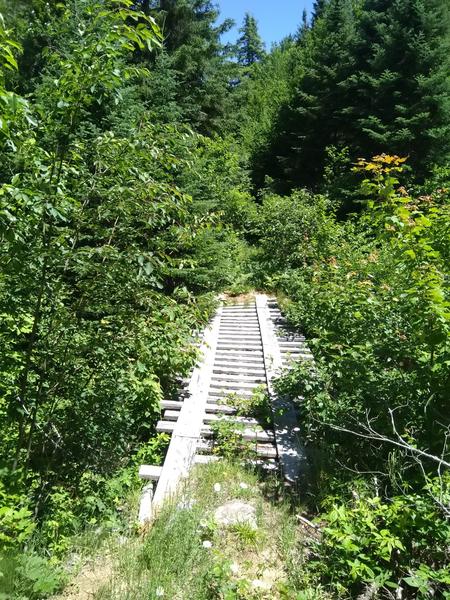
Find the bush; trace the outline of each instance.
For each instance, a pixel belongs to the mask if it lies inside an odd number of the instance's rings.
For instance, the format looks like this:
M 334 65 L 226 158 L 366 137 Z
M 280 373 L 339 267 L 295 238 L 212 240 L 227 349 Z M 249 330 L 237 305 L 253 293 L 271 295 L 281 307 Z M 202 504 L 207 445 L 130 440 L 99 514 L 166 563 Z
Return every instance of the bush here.
M 60 589 L 64 581 L 64 578 L 61 570 L 48 560 L 33 553 L 20 555 L 10 554 L 0 555 L 0 600 L 40 600 L 51 595 Z
M 271 278 L 289 278 L 296 269 L 310 269 L 315 261 L 321 256 L 326 256 L 334 242 L 338 229 L 329 214 L 327 198 L 323 196 L 314 196 L 303 190 L 299 190 L 286 197 L 268 193 L 263 196 L 263 201 L 256 226 L 256 230 L 259 246 L 256 258 L 256 275 L 261 285 L 269 282 Z
M 319 572 L 324 580 L 340 595 L 346 595 L 349 590 L 353 596 L 361 593 L 366 585 L 374 585 L 376 589 L 385 588 L 392 590 L 403 588 L 403 597 L 450 597 L 448 589 L 450 578 L 448 550 L 450 539 L 450 524 L 430 494 L 430 488 L 443 485 L 441 480 L 434 482 L 419 494 L 408 494 L 392 497 L 388 501 L 365 495 L 361 497 L 355 491 L 355 498 L 344 504 L 334 500 L 331 508 L 320 517 L 325 524 L 322 539 L 318 546 L 319 559 L 310 563 L 310 568 Z M 450 478 L 445 481 L 446 491 L 441 499 L 447 503 L 450 499 Z M 354 482 L 354 487 L 358 488 L 358 482 Z
M 323 516 L 327 523 L 321 557 L 324 579 L 342 594 L 359 594 L 365 581 L 383 587 L 403 584 L 410 597 L 422 597 L 445 590 L 448 538 L 444 511 L 422 487 L 449 465 L 447 441 L 449 427 L 448 398 L 450 375 L 449 205 L 443 188 L 431 194 L 411 196 L 395 179 L 405 161 L 398 157 L 381 155 L 369 161 L 360 160 L 354 171 L 365 175 L 358 192 L 366 207 L 362 213 L 346 223 L 336 224 L 328 214 L 324 220 L 332 224 L 323 228 L 311 228 L 313 239 L 305 250 L 297 225 L 287 241 L 281 239 L 281 232 L 291 219 L 301 224 L 287 201 L 273 203 L 274 229 L 266 228 L 268 255 L 274 258 L 271 268 L 282 291 L 287 295 L 286 311 L 293 325 L 306 333 L 315 358 L 314 363 L 300 363 L 278 383 L 279 392 L 301 400 L 302 427 L 315 464 L 317 500 L 335 492 L 334 508 Z M 345 488 L 355 485 L 355 475 L 377 473 L 379 499 L 366 494 L 357 504 L 344 504 Z M 277 221 L 278 210 L 285 212 Z

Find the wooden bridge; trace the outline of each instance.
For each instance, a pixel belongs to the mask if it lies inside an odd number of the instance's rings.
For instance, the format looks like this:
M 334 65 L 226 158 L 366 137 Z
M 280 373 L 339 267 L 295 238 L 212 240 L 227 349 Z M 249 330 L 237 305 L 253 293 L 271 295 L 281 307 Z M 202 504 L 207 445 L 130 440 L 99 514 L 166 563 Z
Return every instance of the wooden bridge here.
M 166 498 L 174 495 L 182 479 L 186 476 L 194 463 L 204 463 L 219 459 L 215 451 L 213 425 L 218 419 L 227 419 L 238 425 L 236 431 L 252 448 L 256 463 L 263 468 L 279 469 L 285 480 L 294 484 L 305 470 L 305 456 L 300 440 L 296 405 L 277 396 L 273 387 L 274 378 L 294 360 L 312 358 L 303 336 L 289 332 L 275 300 L 258 293 L 254 298 L 244 303 L 222 305 L 217 311 L 209 326 L 204 333 L 201 348 L 201 361 L 193 371 L 185 389 L 181 391 L 178 401 L 162 401 L 163 419 L 157 424 L 157 431 L 172 434 L 163 467 L 141 465 L 139 477 L 149 481 L 142 494 L 139 519 L 142 524 L 151 519 Z M 235 414 L 236 410 L 227 399 L 232 394 L 244 399 L 251 398 L 255 390 L 261 387 L 268 393 L 272 416 L 270 425 L 259 423 L 253 418 Z

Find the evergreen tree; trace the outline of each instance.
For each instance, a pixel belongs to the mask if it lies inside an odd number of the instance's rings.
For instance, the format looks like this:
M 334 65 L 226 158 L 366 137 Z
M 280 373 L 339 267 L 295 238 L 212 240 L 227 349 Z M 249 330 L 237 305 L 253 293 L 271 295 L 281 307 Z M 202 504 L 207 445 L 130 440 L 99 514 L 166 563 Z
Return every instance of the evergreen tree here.
M 299 51 L 297 44 L 293 40 L 285 39 L 282 43 L 274 47 L 263 62 L 257 63 L 252 67 L 252 76 L 246 78 L 239 87 L 240 97 L 240 107 L 236 108 L 237 120 L 237 129 L 241 135 L 241 144 L 245 151 L 254 157 L 258 157 L 270 141 L 273 125 L 281 106 L 288 100 L 290 91 L 290 83 Z M 265 173 L 261 171 L 259 178 L 263 179 Z M 257 163 L 256 158 L 252 161 L 255 168 Z
M 328 0 L 315 0 L 313 4 L 312 15 L 312 23 L 314 24 L 316 20 L 320 17 L 321 17 L 326 5 L 327 1 Z
M 346 111 L 351 102 L 344 84 L 354 73 L 356 62 L 351 50 L 355 42 L 356 22 L 352 0 L 332 0 L 322 18 L 314 25 L 310 35 L 306 36 L 300 50 L 298 61 L 300 65 L 293 73 L 293 87 L 289 100 L 281 109 L 273 129 L 273 136 L 271 144 L 257 160 L 254 171 L 260 174 L 264 172 L 277 180 L 281 191 L 287 191 L 293 187 L 311 185 L 318 181 L 323 171 L 327 146 L 346 143 L 349 135 Z M 263 183 L 259 174 L 254 182 L 259 186 Z
M 175 99 L 185 120 L 202 132 L 207 134 L 216 131 L 220 128 L 220 122 L 227 110 L 227 100 L 229 89 L 229 67 L 226 63 L 225 49 L 220 36 L 234 24 L 229 19 L 218 25 L 219 12 L 211 0 L 160 0 L 152 5 L 153 12 L 161 26 L 165 40 L 164 44 L 167 55 L 166 67 L 172 70 L 177 83 L 177 94 Z
M 270 148 L 255 167 L 258 172 L 264 171 L 279 181 L 281 190 L 308 185 L 315 186 L 320 182 L 327 156 L 327 147 L 349 148 L 353 158 L 384 152 L 408 156 L 418 179 L 423 177 L 433 163 L 446 163 L 449 150 L 449 102 L 448 56 L 449 9 L 445 0 L 367 0 L 360 6 L 352 0 L 330 0 L 321 18 L 317 20 L 302 46 L 301 67 L 297 72 L 290 100 L 280 111 Z
M 241 36 L 237 42 L 238 51 L 237 52 L 239 63 L 245 67 L 249 67 L 262 59 L 265 55 L 264 44 L 262 41 L 258 32 L 257 20 L 250 14 L 246 12 L 243 25 L 240 30 Z
M 450 8 L 446 0 L 366 0 L 362 17 L 358 44 L 355 48 L 355 55 L 359 58 L 358 73 L 353 85 L 354 113 L 357 117 L 357 138 L 359 153 L 368 156 L 380 150 L 410 157 L 409 161 L 418 176 L 424 176 L 432 162 L 445 162 L 449 154 L 450 127 L 449 36 Z
M 302 13 L 302 17 L 301 22 L 298 28 L 295 37 L 295 41 L 296 39 L 297 43 L 301 43 L 304 37 L 309 30 L 310 29 L 310 25 L 308 19 L 308 14 L 306 9 L 304 9 Z

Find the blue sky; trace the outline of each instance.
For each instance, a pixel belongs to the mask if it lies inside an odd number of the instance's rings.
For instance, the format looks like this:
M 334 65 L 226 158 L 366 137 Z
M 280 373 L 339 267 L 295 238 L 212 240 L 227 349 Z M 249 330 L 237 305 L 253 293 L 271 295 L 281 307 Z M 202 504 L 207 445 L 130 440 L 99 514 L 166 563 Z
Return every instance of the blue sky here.
M 255 16 L 258 22 L 260 34 L 266 44 L 267 49 L 270 49 L 271 43 L 279 41 L 287 35 L 296 31 L 301 19 L 304 7 L 310 12 L 314 0 L 217 0 L 220 7 L 222 20 L 229 17 L 236 21 L 237 26 L 224 37 L 224 41 L 234 41 L 238 34 L 237 30 L 241 26 L 245 13 L 249 12 Z

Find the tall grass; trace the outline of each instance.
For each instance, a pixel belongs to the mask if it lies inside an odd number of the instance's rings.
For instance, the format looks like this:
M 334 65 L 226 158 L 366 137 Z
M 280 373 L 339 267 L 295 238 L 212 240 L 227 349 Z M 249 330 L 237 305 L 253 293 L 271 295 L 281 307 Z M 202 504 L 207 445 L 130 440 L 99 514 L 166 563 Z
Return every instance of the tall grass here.
M 172 600 L 254 599 L 297 598 L 297 592 L 289 589 L 289 574 L 285 565 L 298 566 L 298 561 L 290 560 L 289 556 L 297 551 L 299 540 L 295 518 L 287 503 L 277 498 L 275 502 L 264 494 L 269 483 L 260 480 L 257 474 L 238 463 L 221 461 L 196 468 L 176 499 L 166 505 L 142 540 L 135 540 L 119 549 L 113 578 L 98 591 L 95 600 L 155 600 L 168 597 Z M 219 527 L 214 521 L 215 509 L 230 500 L 241 500 L 255 506 L 258 531 L 253 531 L 245 524 L 227 528 Z M 264 580 L 269 570 L 274 580 L 271 588 Z

